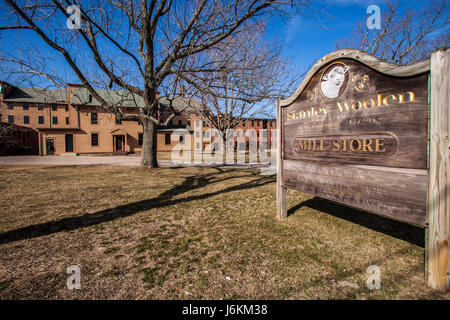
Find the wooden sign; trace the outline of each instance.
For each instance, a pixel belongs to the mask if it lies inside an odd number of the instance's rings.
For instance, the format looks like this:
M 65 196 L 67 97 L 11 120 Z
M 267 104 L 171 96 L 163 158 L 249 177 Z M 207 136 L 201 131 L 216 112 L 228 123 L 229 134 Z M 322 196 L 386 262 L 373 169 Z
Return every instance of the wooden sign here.
M 423 227 L 430 227 L 430 205 L 440 210 L 439 223 L 446 223 L 445 232 L 447 239 L 444 252 L 448 255 L 440 257 L 441 275 L 444 269 L 443 264 L 446 258 L 445 287 L 449 286 L 447 275 L 449 257 L 448 242 L 449 217 L 448 182 L 448 50 L 435 52 L 434 56 L 442 55 L 444 61 L 433 69 L 433 58 L 413 65 L 399 66 L 387 63 L 358 50 L 345 49 L 327 55 L 315 64 L 294 94 L 289 99 L 277 101 L 277 119 L 280 132 L 278 139 L 279 152 L 277 186 L 278 217 L 286 217 L 286 188 L 298 190 L 387 217 Z M 433 200 L 438 197 L 440 206 L 443 202 L 445 213 L 442 219 L 442 208 L 430 200 L 431 179 L 437 179 L 439 186 L 433 189 Z M 439 139 L 438 150 L 433 151 L 433 137 L 429 134 L 435 131 Z M 440 77 L 435 96 L 433 101 L 433 75 Z M 440 168 L 434 177 L 430 176 L 437 164 Z M 433 117 L 441 124 L 433 126 Z M 437 159 L 433 158 L 434 153 L 438 154 Z

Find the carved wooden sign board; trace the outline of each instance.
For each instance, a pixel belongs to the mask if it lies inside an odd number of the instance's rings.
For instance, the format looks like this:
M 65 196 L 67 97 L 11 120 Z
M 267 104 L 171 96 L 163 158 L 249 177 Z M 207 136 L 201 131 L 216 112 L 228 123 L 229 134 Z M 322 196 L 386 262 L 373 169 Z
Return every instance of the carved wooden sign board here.
M 428 161 L 429 157 L 430 59 L 413 65 L 405 66 L 392 65 L 358 50 L 340 50 L 326 56 L 314 65 L 300 86 L 292 96 L 277 103 L 277 113 L 279 133 L 278 184 L 278 216 L 285 217 L 285 188 L 295 189 L 323 198 L 422 227 L 427 227 L 427 196 L 429 173 Z

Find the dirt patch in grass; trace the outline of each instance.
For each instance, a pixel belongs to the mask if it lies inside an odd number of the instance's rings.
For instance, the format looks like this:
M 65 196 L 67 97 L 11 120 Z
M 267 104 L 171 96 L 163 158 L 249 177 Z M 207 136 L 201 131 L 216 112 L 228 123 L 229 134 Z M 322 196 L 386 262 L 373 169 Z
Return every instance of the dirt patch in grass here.
M 73 166 L 69 167 L 0 167 L 0 298 L 5 299 L 449 299 L 450 295 L 432 293 L 424 284 L 424 230 L 338 205 L 293 190 L 288 193 L 289 217 L 283 221 L 275 219 L 275 178 L 259 175 L 257 170 L 246 170 L 203 168 L 169 168 L 146 170 L 137 168 L 102 166 Z M 374 264 L 381 268 L 381 290 L 370 291 L 366 286 L 366 268 Z M 81 270 L 81 290 L 68 290 L 66 269 L 77 264 Z

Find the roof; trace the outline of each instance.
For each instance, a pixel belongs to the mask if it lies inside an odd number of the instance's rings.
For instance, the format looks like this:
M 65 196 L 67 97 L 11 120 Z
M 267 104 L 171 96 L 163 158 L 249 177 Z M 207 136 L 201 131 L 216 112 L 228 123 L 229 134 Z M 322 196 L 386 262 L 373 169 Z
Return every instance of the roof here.
M 60 89 L 43 89 L 39 88 L 19 87 L 12 87 L 12 89 L 3 100 L 5 102 L 19 102 L 43 104 L 50 104 L 67 103 L 67 96 L 65 91 Z
M 172 106 L 175 110 L 180 111 L 184 110 L 189 111 L 195 111 L 200 112 L 203 108 L 201 104 L 195 99 L 191 99 L 184 97 L 176 97 L 172 102 Z M 166 97 L 161 97 L 159 101 L 161 105 L 168 107 L 169 105 L 169 99 Z
M 122 107 L 133 107 L 131 108 L 139 107 L 144 105 L 142 97 L 131 93 L 129 91 L 111 90 L 98 89 L 96 92 L 103 99 L 113 106 Z M 71 104 L 75 105 L 92 106 L 100 106 L 100 102 L 98 102 L 93 96 L 92 98 L 87 88 L 79 87 L 74 89 L 74 93 Z
M 77 131 L 81 130 L 80 128 L 76 127 L 44 127 L 40 127 L 36 129 L 39 131 Z
M 5 129 L 14 129 L 28 131 L 35 131 L 32 128 L 15 124 L 13 124 L 5 122 L 0 122 L 0 128 Z
M 68 90 L 62 89 L 48 89 L 24 87 L 19 87 L 11 86 L 12 90 L 3 98 L 3 102 L 16 102 L 42 104 L 68 104 Z M 129 91 L 113 90 L 97 89 L 96 92 L 106 101 L 112 105 L 120 107 L 129 108 L 144 107 L 144 102 L 142 97 L 131 93 Z M 100 106 L 100 102 L 90 95 L 88 89 L 79 86 L 74 88 L 74 93 L 71 102 L 72 105 L 83 106 Z M 201 111 L 202 107 L 197 100 L 183 97 L 177 97 L 172 101 L 172 105 L 175 110 L 180 111 L 184 110 L 189 111 Z M 170 106 L 168 97 L 161 97 L 159 102 L 166 107 Z
M 194 131 L 193 128 L 188 125 L 173 125 L 171 126 L 158 126 L 157 131 L 160 132 L 170 132 L 174 131 L 178 129 L 184 129 L 190 132 L 192 132 Z
M 112 134 L 115 135 L 120 135 L 127 134 L 127 132 L 125 130 L 118 128 L 116 129 L 115 129 L 109 132 Z

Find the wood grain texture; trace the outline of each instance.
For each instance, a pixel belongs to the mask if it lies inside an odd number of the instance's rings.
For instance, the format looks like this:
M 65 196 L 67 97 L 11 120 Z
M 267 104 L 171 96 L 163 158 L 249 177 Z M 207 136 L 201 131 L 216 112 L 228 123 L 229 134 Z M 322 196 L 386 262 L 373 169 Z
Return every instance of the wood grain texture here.
M 282 120 L 281 113 L 281 109 L 280 104 L 278 99 L 276 104 L 277 114 L 277 128 L 278 132 L 277 137 L 277 189 L 276 199 L 277 205 L 277 217 L 282 219 L 287 217 L 287 207 L 286 188 L 282 185 L 283 177 L 283 149 L 282 144 L 283 138 L 283 134 L 281 122 Z
M 449 261 L 450 257 L 449 247 L 450 237 L 450 193 L 449 158 L 449 105 L 449 59 L 450 49 L 434 51 L 431 57 L 431 68 L 430 135 L 429 162 L 429 174 L 427 204 L 427 218 L 428 226 L 427 231 L 426 254 L 427 283 L 434 290 L 443 292 L 450 289 L 450 265 Z
M 428 73 L 402 78 L 384 75 L 356 61 L 348 59 L 339 59 L 319 69 L 302 92 L 293 103 L 282 108 L 284 147 L 285 159 L 336 161 L 336 162 L 422 169 L 427 169 L 428 83 Z M 339 97 L 332 99 L 325 98 L 321 93 L 320 87 L 322 76 L 329 67 L 337 64 L 346 65 L 349 69 L 344 89 Z M 360 148 L 364 139 L 370 139 L 371 146 L 364 153 L 359 150 L 354 152 L 347 147 L 345 152 L 332 152 L 332 142 L 339 139 L 353 140 Z M 296 150 L 295 143 L 307 140 L 325 140 L 324 150 Z M 383 152 L 370 152 L 377 137 L 381 138 L 384 145 Z M 366 86 L 361 90 L 357 90 L 357 84 Z M 366 82 L 360 82 L 363 76 L 368 78 Z
M 427 171 L 419 169 L 406 169 L 361 165 L 352 165 L 336 163 L 328 163 L 312 161 L 283 160 L 283 186 L 294 189 L 374 213 L 423 227 L 426 225 L 426 195 Z
M 294 102 L 303 91 L 311 79 L 317 72 L 321 68 L 328 63 L 337 59 L 345 59 L 343 58 L 353 59 L 367 66 L 384 74 L 392 76 L 406 77 L 428 72 L 430 69 L 430 59 L 425 60 L 412 65 L 400 66 L 386 62 L 386 61 L 379 59 L 363 51 L 355 49 L 341 49 L 333 52 L 323 57 L 312 67 L 303 80 L 300 85 L 290 97 L 280 101 L 282 107 L 287 106 Z

